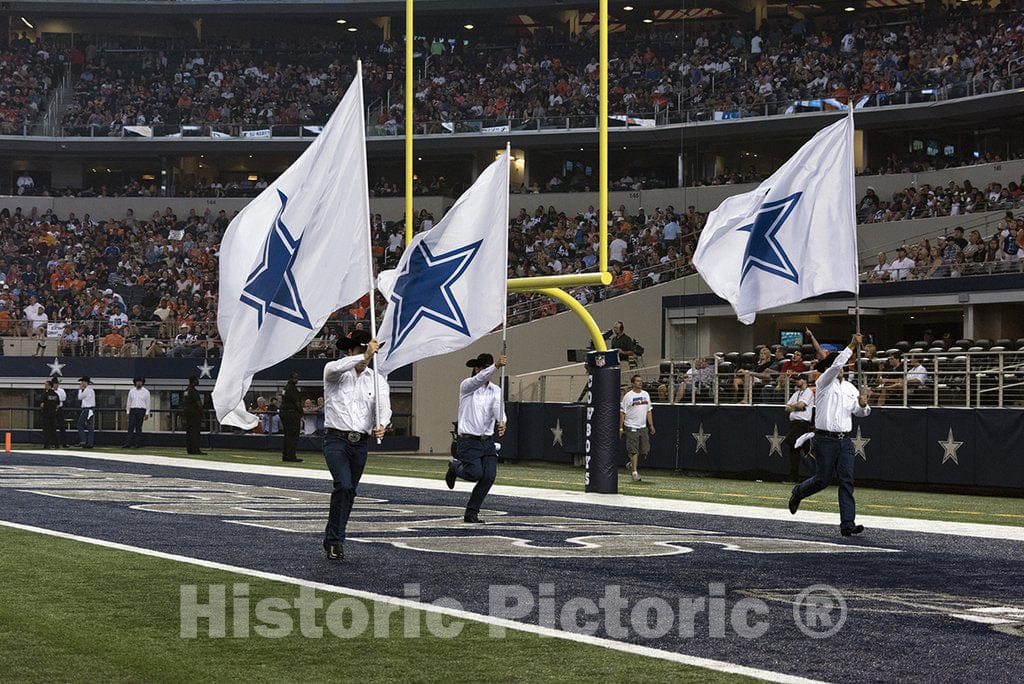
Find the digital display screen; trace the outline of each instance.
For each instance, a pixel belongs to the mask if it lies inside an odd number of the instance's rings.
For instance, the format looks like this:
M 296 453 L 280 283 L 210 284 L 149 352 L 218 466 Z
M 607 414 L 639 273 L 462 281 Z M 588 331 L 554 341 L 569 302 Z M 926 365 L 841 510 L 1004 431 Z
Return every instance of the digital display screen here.
M 798 331 L 780 331 L 780 344 L 785 347 L 801 346 L 804 340 L 804 336 L 802 332 Z

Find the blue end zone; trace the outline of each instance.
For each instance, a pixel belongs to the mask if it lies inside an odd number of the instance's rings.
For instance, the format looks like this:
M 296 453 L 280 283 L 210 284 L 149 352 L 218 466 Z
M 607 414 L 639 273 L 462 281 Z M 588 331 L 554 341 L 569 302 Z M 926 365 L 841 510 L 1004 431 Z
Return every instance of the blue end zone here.
M 1024 542 L 875 530 L 852 540 L 839 538 L 836 526 L 539 501 L 491 495 L 481 515 L 491 524 L 473 527 L 460 521 L 468 493 L 363 484 L 350 527 L 346 563 L 333 565 L 322 558 L 320 546 L 330 483 L 326 480 L 146 465 L 83 458 L 14 453 L 0 459 L 0 519 L 177 554 L 401 597 L 408 582 L 418 584 L 422 601 L 452 597 L 473 613 L 492 614 L 491 593 L 496 585 L 520 585 L 539 599 L 547 595 L 558 609 L 574 598 L 599 601 L 615 586 L 629 606 L 620 616 L 629 633 L 618 637 L 609 621 L 599 634 L 642 645 L 776 671 L 831 680 L 1012 681 L 1024 668 L 1023 637 L 965 618 L 1018 608 L 1024 616 L 1020 590 L 1024 582 Z M 648 639 L 630 621 L 640 600 L 661 601 L 677 610 L 681 600 L 714 598 L 720 584 L 727 628 L 718 638 L 712 608 L 693 617 L 693 637 L 676 630 Z M 838 589 L 848 603 L 848 617 L 836 637 L 809 639 L 793 620 L 793 598 L 804 588 L 823 583 Z M 729 626 L 733 610 L 747 597 L 765 601 L 770 609 L 766 635 L 747 640 Z M 545 619 L 535 608 L 520 619 L 534 624 Z

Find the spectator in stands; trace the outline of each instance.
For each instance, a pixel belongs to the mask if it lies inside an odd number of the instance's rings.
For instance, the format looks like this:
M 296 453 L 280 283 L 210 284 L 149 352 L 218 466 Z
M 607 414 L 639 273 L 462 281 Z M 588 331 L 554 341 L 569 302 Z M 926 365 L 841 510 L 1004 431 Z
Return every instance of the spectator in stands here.
M 889 266 L 891 280 L 898 281 L 907 279 L 911 274 L 916 266 L 916 262 L 908 257 L 908 249 L 904 246 L 900 246 L 897 251 L 897 257 Z
M 904 385 L 904 374 L 901 359 L 899 353 L 891 353 L 887 358 L 879 377 L 878 385 L 873 389 L 869 391 L 869 396 L 878 396 L 878 405 L 885 405 L 890 395 L 903 389 Z
M 764 386 L 771 378 L 769 371 L 774 362 L 769 347 L 761 347 L 753 367 L 749 369 L 740 369 L 733 378 L 733 390 L 738 397 L 742 385 L 743 395 L 742 403 L 751 405 L 754 386 Z
M 888 280 L 890 276 L 890 267 L 887 255 L 884 251 L 878 253 L 878 264 L 870 271 L 868 280 L 871 282 L 884 282 Z
M 708 391 L 715 378 L 715 368 L 706 358 L 696 357 L 687 372 L 684 381 L 680 386 L 675 397 L 675 402 L 682 403 L 688 400 L 685 395 L 689 394 L 689 401 L 696 401 L 697 394 Z

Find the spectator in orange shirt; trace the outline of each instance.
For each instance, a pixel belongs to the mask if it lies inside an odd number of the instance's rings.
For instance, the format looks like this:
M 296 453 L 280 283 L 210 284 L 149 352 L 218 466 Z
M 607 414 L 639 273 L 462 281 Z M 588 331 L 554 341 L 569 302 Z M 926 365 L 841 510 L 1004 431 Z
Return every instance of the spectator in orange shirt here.
M 124 347 L 124 337 L 115 331 L 112 331 L 102 338 L 101 356 L 120 356 Z

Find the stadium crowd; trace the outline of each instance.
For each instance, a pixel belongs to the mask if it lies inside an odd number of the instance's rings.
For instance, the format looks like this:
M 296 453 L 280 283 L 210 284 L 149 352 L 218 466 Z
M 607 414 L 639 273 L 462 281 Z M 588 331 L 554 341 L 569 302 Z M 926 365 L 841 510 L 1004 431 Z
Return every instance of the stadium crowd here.
M 36 122 L 41 113 L 46 109 L 51 89 L 59 79 L 63 69 L 62 61 L 68 58 L 66 54 L 55 49 L 43 41 L 33 43 L 23 35 L 11 41 L 7 49 L 0 53 L 0 135 L 19 135 Z
M 131 211 L 123 218 L 95 219 L 89 215 L 60 217 L 33 209 L 0 212 L 0 334 L 38 338 L 38 353 L 44 353 L 46 335 L 59 336 L 61 354 L 204 356 L 217 353 L 216 309 L 219 242 L 231 219 L 224 211 L 175 216 L 171 209 L 138 218 Z M 707 215 L 690 206 L 680 211 L 671 206 L 630 212 L 620 205 L 609 218 L 609 260 L 614 282 L 606 288 L 578 287 L 571 294 L 583 304 L 661 283 L 693 272 L 692 256 Z M 1024 219 L 1008 211 L 991 236 L 957 227 L 951 235 L 900 247 L 894 259 L 879 253 L 877 266 L 865 272 L 865 279 L 874 282 L 950 277 L 1021 269 L 1024 264 Z M 595 271 L 598 257 L 598 216 L 593 206 L 577 215 L 538 205 L 532 212 L 523 207 L 510 220 L 509 278 Z M 376 213 L 371 219 L 377 264 L 381 269 L 395 267 L 405 246 L 402 222 L 388 222 Z M 367 319 L 368 297 L 340 311 L 310 346 L 311 353 L 332 353 L 335 338 Z M 510 295 L 509 322 L 514 324 L 556 313 L 561 307 L 545 296 L 527 293 Z M 423 209 L 416 215 L 416 232 L 433 227 L 436 217 Z
M 715 112 L 749 115 L 791 112 L 794 102 L 876 95 L 887 96 L 930 89 L 943 98 L 1012 88 L 1011 62 L 1020 56 L 1024 25 L 1017 13 L 972 10 L 958 5 L 946 13 L 921 13 L 902 23 L 882 24 L 884 15 L 767 21 L 760 30 L 743 30 L 723 20 L 695 23 L 689 31 L 671 27 L 614 34 L 610 67 L 610 112 L 614 115 L 688 110 L 696 118 L 712 118 Z M 64 115 L 65 127 L 75 134 L 119 134 L 124 126 L 170 124 L 264 126 L 322 124 L 353 75 L 357 56 L 363 60 L 367 102 L 381 105 L 374 126 L 384 133 L 400 133 L 403 117 L 401 103 L 402 76 L 401 41 L 391 39 L 379 44 L 349 34 L 339 39 L 219 40 L 214 44 L 144 37 L 127 42 L 107 36 L 76 37 L 85 60 L 71 69 L 76 96 Z M 591 35 L 561 38 L 549 28 L 515 39 L 504 33 L 474 32 L 471 41 L 435 38 L 419 47 L 425 58 L 415 87 L 416 119 L 428 133 L 455 130 L 462 121 L 513 120 L 519 126 L 526 120 L 594 116 L 597 106 L 597 44 Z

